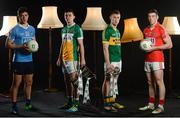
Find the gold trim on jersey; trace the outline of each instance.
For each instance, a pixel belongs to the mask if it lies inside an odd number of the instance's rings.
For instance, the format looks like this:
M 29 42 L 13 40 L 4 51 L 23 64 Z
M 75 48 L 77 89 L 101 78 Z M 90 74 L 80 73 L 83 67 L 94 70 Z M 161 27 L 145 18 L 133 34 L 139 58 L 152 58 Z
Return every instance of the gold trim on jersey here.
M 108 44 L 109 44 L 109 41 L 103 41 L 103 43 Z

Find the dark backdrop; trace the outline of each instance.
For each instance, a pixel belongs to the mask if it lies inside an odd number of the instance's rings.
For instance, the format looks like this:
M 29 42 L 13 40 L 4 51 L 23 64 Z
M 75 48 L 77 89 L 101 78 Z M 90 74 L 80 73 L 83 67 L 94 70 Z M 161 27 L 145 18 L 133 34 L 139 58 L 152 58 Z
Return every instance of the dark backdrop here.
M 7 15 L 16 15 L 16 10 L 21 6 L 25 6 L 29 8 L 29 12 L 30 16 L 29 23 L 36 28 L 36 36 L 40 47 L 38 52 L 34 54 L 35 69 L 34 84 L 34 89 L 43 89 L 48 87 L 48 30 L 38 29 L 37 30 L 37 26 L 40 21 L 42 14 L 42 8 L 40 7 L 47 5 L 47 6 L 54 5 L 58 7 L 58 13 L 59 17 L 63 24 L 65 24 L 63 13 L 66 8 L 70 8 L 74 9 L 76 16 L 76 23 L 81 25 L 85 19 L 86 15 L 86 7 L 102 7 L 102 14 L 105 21 L 109 24 L 109 14 L 111 10 L 116 9 L 120 10 L 122 16 L 118 28 L 123 35 L 124 23 L 124 19 L 128 18 L 137 17 L 140 28 L 143 30 L 147 24 L 147 18 L 146 14 L 148 10 L 152 8 L 156 8 L 159 12 L 160 19 L 159 20 L 161 24 L 164 16 L 177 16 L 179 20 L 180 10 L 179 6 L 180 2 L 179 0 L 167 0 L 169 1 L 161 0 L 109 0 L 105 1 L 101 0 L 40 0 L 1 0 L 0 5 L 0 25 L 2 28 L 3 16 Z M 121 90 L 125 90 L 129 91 L 139 89 L 143 90 L 147 88 L 147 86 L 143 69 L 144 52 L 139 49 L 139 42 L 130 43 L 122 44 L 122 49 L 123 69 L 122 73 L 120 77 L 119 85 Z M 93 36 L 95 32 L 96 40 L 97 63 L 96 65 L 98 80 L 99 84 L 102 84 L 103 76 L 103 54 L 101 40 L 101 31 L 84 31 L 84 38 L 85 52 L 87 64 L 93 71 L 95 66 L 93 61 L 94 56 L 93 47 Z M 52 75 L 53 79 L 52 83 L 54 87 L 64 90 L 64 83 L 62 74 L 61 69 L 55 65 L 58 55 L 59 51 L 59 47 L 61 42 L 60 29 L 52 29 L 52 48 L 53 52 L 52 57 L 53 73 Z M 1 92 L 9 89 L 11 84 L 11 80 L 8 76 L 8 51 L 4 45 L 5 39 L 5 36 L 0 37 L 0 84 Z M 180 44 L 180 36 L 172 36 L 172 40 L 174 45 L 173 50 L 173 89 L 179 89 L 180 81 L 178 77 L 180 72 L 179 68 L 180 64 L 179 60 L 180 56 L 179 52 L 178 52 Z M 167 87 L 169 85 L 168 78 L 168 50 L 164 51 L 165 55 L 166 62 L 165 76 L 164 78 Z

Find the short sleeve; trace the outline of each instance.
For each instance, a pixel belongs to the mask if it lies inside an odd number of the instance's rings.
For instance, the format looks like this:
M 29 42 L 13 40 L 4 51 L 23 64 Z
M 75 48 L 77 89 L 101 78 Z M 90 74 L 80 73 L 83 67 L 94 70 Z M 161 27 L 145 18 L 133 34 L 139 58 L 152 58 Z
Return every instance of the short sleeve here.
M 160 29 L 160 33 L 162 38 L 165 39 L 168 35 L 168 34 L 165 28 L 163 27 L 161 28 Z
M 9 32 L 9 40 L 14 41 L 16 36 L 16 32 L 14 28 Z
M 35 37 L 36 33 L 35 28 L 33 26 L 32 28 L 32 37 L 35 38 L 36 36 Z
M 33 26 L 33 32 L 35 38 L 36 32 L 34 27 Z
M 102 32 L 102 37 L 103 43 L 109 43 L 110 35 L 109 31 L 106 29 Z
M 81 28 L 79 26 L 78 28 L 77 35 L 77 39 L 83 39 L 83 32 Z

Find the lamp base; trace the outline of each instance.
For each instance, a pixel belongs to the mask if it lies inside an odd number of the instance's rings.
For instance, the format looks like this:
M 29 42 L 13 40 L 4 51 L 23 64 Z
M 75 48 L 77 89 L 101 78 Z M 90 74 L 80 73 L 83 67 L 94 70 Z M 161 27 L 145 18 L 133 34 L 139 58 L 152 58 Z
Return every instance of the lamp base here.
M 11 97 L 11 94 L 9 93 L 0 93 L 0 97 L 9 98 Z
M 49 88 L 47 89 L 43 90 L 46 92 L 58 92 L 59 90 L 55 88 Z
M 168 98 L 175 98 L 180 99 L 180 97 L 177 93 L 173 92 L 169 93 L 167 93 L 166 96 Z

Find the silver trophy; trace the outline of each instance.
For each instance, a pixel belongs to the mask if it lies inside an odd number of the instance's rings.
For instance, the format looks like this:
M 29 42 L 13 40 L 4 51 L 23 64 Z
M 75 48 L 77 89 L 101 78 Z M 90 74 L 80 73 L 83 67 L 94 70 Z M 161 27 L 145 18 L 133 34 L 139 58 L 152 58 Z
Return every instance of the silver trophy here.
M 119 75 L 120 71 L 119 67 L 115 67 L 114 69 L 107 69 L 107 71 L 105 73 L 106 78 L 112 78 L 110 77 L 115 76 Z
M 82 71 L 82 77 L 87 79 L 88 78 L 92 79 L 90 78 L 96 78 L 96 75 L 86 66 L 85 66 L 81 69 Z

